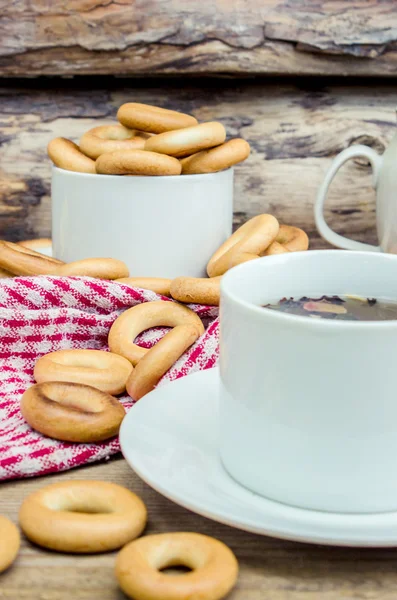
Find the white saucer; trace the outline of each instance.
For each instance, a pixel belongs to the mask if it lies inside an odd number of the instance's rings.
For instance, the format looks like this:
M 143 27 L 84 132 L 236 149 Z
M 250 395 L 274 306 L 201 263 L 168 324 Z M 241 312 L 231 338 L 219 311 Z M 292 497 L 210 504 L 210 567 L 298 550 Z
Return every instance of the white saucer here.
M 299 509 L 262 498 L 241 486 L 229 476 L 220 463 L 217 448 L 217 407 L 219 374 L 218 369 L 212 369 L 187 376 L 157 389 L 146 396 L 133 407 L 123 421 L 120 433 L 120 441 L 123 454 L 131 467 L 146 483 L 163 495 L 180 505 L 208 518 L 248 531 L 280 538 L 321 544 L 380 547 L 397 546 L 397 512 L 365 515 L 338 514 Z

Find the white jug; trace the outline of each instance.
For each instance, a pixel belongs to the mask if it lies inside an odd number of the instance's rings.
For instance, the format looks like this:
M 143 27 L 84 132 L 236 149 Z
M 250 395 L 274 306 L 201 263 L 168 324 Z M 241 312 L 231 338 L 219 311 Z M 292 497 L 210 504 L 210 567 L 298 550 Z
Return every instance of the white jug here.
M 322 237 L 335 246 L 346 249 L 379 251 L 397 254 L 397 133 L 382 156 L 378 155 L 372 148 L 362 145 L 357 145 L 347 148 L 337 155 L 330 167 L 318 192 L 314 209 L 316 226 Z M 379 246 L 375 246 L 349 239 L 334 232 L 327 224 L 324 219 L 323 208 L 329 186 L 338 169 L 348 160 L 357 157 L 365 157 L 370 161 L 373 172 L 373 184 L 376 190 L 376 215 Z

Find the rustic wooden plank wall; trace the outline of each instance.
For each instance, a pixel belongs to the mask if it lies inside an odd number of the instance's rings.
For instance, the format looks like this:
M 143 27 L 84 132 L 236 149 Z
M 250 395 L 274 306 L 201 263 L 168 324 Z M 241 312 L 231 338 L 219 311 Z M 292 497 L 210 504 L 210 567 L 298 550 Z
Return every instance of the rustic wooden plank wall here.
M 327 0 L 197 0 L 34 0 L 0 1 L 0 70 L 6 76 L 94 74 L 119 74 L 123 75 L 200 73 L 259 74 L 313 74 L 394 76 L 397 64 L 397 13 L 394 0 L 355 0 L 331 2 Z
M 200 120 L 218 119 L 224 123 L 230 136 L 242 136 L 250 142 L 252 149 L 251 157 L 236 169 L 236 188 L 235 199 L 236 221 L 240 221 L 260 212 L 271 211 L 282 221 L 299 225 L 308 231 L 314 247 L 325 245 L 316 235 L 312 208 L 317 189 L 334 155 L 344 148 L 356 143 L 366 143 L 382 152 L 394 133 L 397 86 L 392 82 L 374 86 L 360 84 L 347 86 L 299 80 L 299 84 L 258 81 L 202 81 L 195 84 L 184 81 L 141 82 L 93 81 L 78 82 L 71 80 L 52 88 L 51 83 L 32 88 L 22 84 L 0 88 L 0 236 L 14 239 L 50 235 L 50 163 L 46 156 L 46 145 L 51 138 L 60 135 L 77 141 L 83 132 L 96 124 L 113 122 L 119 105 L 128 100 L 151 103 L 190 112 Z M 331 189 L 327 213 L 330 222 L 339 232 L 352 234 L 356 239 L 375 242 L 374 194 L 369 167 L 360 161 L 352 161 L 343 167 Z
M 62 135 L 77 141 L 84 131 L 101 122 L 112 122 L 118 106 L 127 100 L 152 103 L 193 113 L 199 120 L 218 119 L 226 125 L 229 136 L 242 135 L 252 144 L 252 157 L 236 169 L 236 224 L 261 211 L 272 211 L 283 221 L 305 227 L 311 238 L 313 247 L 325 246 L 315 231 L 312 209 L 316 191 L 335 153 L 356 142 L 367 143 L 382 152 L 395 131 L 397 45 L 397 12 L 394 0 L 352 0 L 348 2 L 277 0 L 113 0 L 21 0 L 14 2 L 0 1 L 0 236 L 12 239 L 50 235 L 50 165 L 44 148 L 52 137 Z M 374 194 L 368 166 L 357 160 L 344 167 L 331 189 L 328 210 L 329 223 L 342 233 L 349 233 L 359 240 L 375 242 Z M 330 82 L 329 75 L 347 76 Z

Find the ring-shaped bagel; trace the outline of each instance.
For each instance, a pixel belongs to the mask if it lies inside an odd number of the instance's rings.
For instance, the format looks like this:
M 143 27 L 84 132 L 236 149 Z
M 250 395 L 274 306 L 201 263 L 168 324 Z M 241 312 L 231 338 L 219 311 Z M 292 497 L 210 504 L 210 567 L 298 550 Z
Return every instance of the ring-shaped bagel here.
M 163 133 L 152 137 L 147 140 L 145 144 L 145 150 L 181 158 L 203 150 L 217 146 L 225 141 L 226 135 L 226 131 L 223 125 L 218 122 L 209 122 L 182 129 Z
M 82 152 L 94 160 L 98 158 L 101 154 L 118 150 L 126 150 L 143 148 L 146 140 L 151 136 L 147 133 L 129 129 L 119 124 L 105 125 L 92 128 L 83 135 L 80 140 L 79 145 Z
M 84 349 L 68 349 L 55 351 L 39 358 L 34 367 L 34 377 L 37 383 L 52 381 L 77 383 L 94 387 L 109 394 L 120 394 L 125 390 L 127 380 L 132 370 L 132 365 L 128 360 L 118 354 L 98 350 Z
M 119 109 L 117 115 L 118 120 L 125 126 L 132 129 L 137 129 L 145 132 L 160 133 L 192 126 L 197 124 L 197 119 L 190 115 L 159 107 L 140 103 L 125 103 Z
M 50 141 L 47 147 L 48 155 L 54 164 L 61 169 L 78 172 L 95 174 L 95 162 L 90 158 L 81 152 L 78 146 L 70 140 L 62 137 L 58 137 Z
M 163 278 L 141 277 L 127 277 L 123 278 L 117 279 L 117 283 L 118 282 L 133 288 L 137 287 L 140 288 L 150 290 L 158 294 L 166 296 L 170 296 L 170 291 L 171 279 Z
M 204 333 L 204 327 L 200 318 L 190 309 L 174 302 L 162 301 L 156 301 L 143 303 L 128 309 L 117 318 L 111 327 L 108 338 L 108 342 L 110 350 L 115 353 L 125 357 L 135 366 L 143 356 L 149 352 L 149 349 L 140 347 L 134 343 L 134 339 L 142 332 L 153 327 L 163 326 L 166 327 L 175 327 L 181 325 L 190 325 L 196 328 L 198 337 Z M 166 337 L 171 333 L 169 332 L 163 337 Z
M 309 241 L 306 232 L 299 228 L 291 226 L 285 225 L 280 225 L 279 231 L 276 238 L 276 241 L 283 245 L 286 249 L 292 252 L 297 251 L 303 251 L 308 249 L 309 245 Z
M 84 276 L 108 280 L 113 280 L 129 276 L 129 270 L 125 263 L 119 260 L 110 258 L 88 258 L 64 264 L 57 270 L 57 274 L 61 276 Z
M 49 485 L 35 492 L 23 501 L 19 514 L 19 523 L 28 539 L 40 546 L 61 552 L 82 553 L 102 553 L 119 548 L 139 536 L 145 528 L 147 517 L 146 508 L 141 499 L 132 492 L 116 484 L 98 481 L 71 480 Z
M 199 337 L 200 333 L 196 325 L 177 325 L 153 346 L 139 361 L 131 373 L 126 385 L 128 394 L 135 400 L 138 400 L 153 389 L 162 377 L 175 363 L 182 355 Z
M 213 277 L 222 275 L 231 268 L 242 262 L 258 258 L 275 239 L 279 230 L 279 224 L 276 218 L 269 214 L 261 214 L 251 219 L 245 223 L 230 236 L 211 257 L 207 265 L 207 272 L 209 277 Z
M 177 301 L 185 303 L 194 303 L 214 306 L 218 306 L 220 301 L 220 284 L 221 276 L 217 276 L 219 277 L 207 278 L 179 277 L 173 280 L 170 287 L 171 296 Z
M 4 516 L 0 515 L 0 573 L 6 570 L 15 560 L 18 554 L 20 546 L 20 536 L 18 528 L 10 520 Z
M 250 146 L 244 139 L 236 138 L 228 141 L 214 148 L 196 153 L 181 160 L 182 168 L 182 174 L 200 174 L 216 172 L 227 169 L 245 160 L 250 155 Z
M 24 276 L 45 275 L 52 275 L 57 274 L 58 270 L 64 263 L 58 260 L 35 251 L 15 243 L 4 241 L 0 241 L 0 267 L 16 275 Z
M 268 256 L 280 254 L 289 253 L 290 251 L 284 247 L 284 245 L 276 241 L 274 241 L 265 251 L 262 256 Z
M 96 172 L 101 174 L 122 175 L 161 176 L 166 176 L 179 175 L 181 172 L 181 164 L 176 158 L 155 152 L 137 149 L 138 150 L 132 150 L 108 152 L 99 156 L 96 162 Z
M 309 246 L 309 240 L 307 234 L 301 229 L 296 227 L 285 225 L 280 225 L 279 231 L 274 242 L 268 247 L 264 254 L 265 256 L 288 252 L 303 251 L 307 250 Z
M 214 538 L 197 533 L 183 532 L 176 532 L 145 536 L 126 545 L 119 553 L 116 560 L 116 577 L 124 593 L 135 600 L 218 600 L 226 596 L 235 584 L 238 576 L 238 562 L 232 551 L 224 544 Z M 192 570 L 181 575 L 164 574 L 160 571 L 171 566 L 186 566 Z
M 62 441 L 78 443 L 91 443 L 106 440 L 118 434 L 121 423 L 125 415 L 125 409 L 119 401 L 109 394 L 91 386 L 74 383 L 50 381 L 34 385 L 27 389 L 21 399 L 21 412 L 24 418 L 31 428 L 48 437 Z

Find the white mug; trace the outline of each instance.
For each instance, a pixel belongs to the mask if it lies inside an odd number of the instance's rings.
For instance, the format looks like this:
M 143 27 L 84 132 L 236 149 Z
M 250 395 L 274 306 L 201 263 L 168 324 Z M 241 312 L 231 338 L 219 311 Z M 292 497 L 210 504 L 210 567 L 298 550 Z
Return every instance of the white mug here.
M 234 479 L 251 490 L 270 499 L 303 508 L 337 512 L 358 513 L 391 511 L 397 509 L 397 479 L 395 475 L 397 451 L 397 369 L 396 365 L 397 321 L 358 322 L 315 319 L 262 308 L 263 304 L 275 302 L 285 297 L 354 294 L 366 297 L 382 297 L 397 299 L 397 257 L 389 254 L 322 250 L 287 254 L 257 259 L 235 267 L 225 274 L 221 281 L 220 330 L 220 455 L 224 466 Z
M 388 147 L 382 156 L 378 155 L 373 149 L 364 145 L 354 145 L 344 150 L 338 154 L 332 163 L 318 192 L 314 208 L 314 215 L 317 228 L 322 237 L 335 246 L 346 249 L 357 250 L 380 251 L 397 254 L 397 171 L 396 167 L 397 137 L 397 132 Z M 376 217 L 379 246 L 375 246 L 349 239 L 334 232 L 326 223 L 323 215 L 325 202 L 329 186 L 340 167 L 348 160 L 357 157 L 364 157 L 370 162 L 373 173 L 373 184 L 376 191 Z
M 174 278 L 180 276 L 201 277 L 205 275 L 206 264 L 213 253 L 232 233 L 233 207 L 233 169 L 207 174 L 159 177 L 94 175 L 68 171 L 53 167 L 52 184 L 52 225 L 53 255 L 66 262 L 92 257 L 109 257 L 123 260 L 130 269 L 131 276 L 140 276 Z

